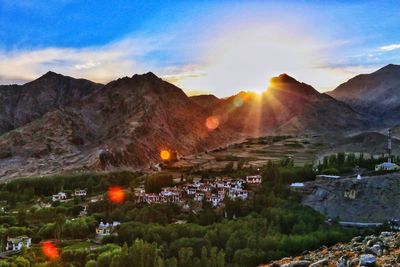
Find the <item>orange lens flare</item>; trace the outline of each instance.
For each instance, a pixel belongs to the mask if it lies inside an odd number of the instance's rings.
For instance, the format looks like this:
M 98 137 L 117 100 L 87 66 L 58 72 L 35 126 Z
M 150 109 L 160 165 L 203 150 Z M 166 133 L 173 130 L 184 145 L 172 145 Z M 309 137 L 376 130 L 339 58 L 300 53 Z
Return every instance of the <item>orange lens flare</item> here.
M 117 203 L 118 204 L 124 202 L 125 198 L 125 194 L 121 187 L 116 186 L 114 187 L 110 187 L 108 190 L 108 196 L 109 200 L 113 203 Z
M 58 257 L 59 259 L 59 253 L 58 249 L 55 245 L 55 244 L 50 241 L 47 241 L 42 243 L 42 250 L 43 254 L 47 256 L 50 260 L 56 260 Z
M 219 124 L 219 119 L 215 116 L 211 116 L 207 118 L 205 123 L 206 127 L 210 130 L 214 130 L 214 129 L 218 128 Z
M 165 160 L 169 160 L 171 156 L 170 152 L 167 150 L 161 150 L 160 155 L 161 159 L 165 161 Z

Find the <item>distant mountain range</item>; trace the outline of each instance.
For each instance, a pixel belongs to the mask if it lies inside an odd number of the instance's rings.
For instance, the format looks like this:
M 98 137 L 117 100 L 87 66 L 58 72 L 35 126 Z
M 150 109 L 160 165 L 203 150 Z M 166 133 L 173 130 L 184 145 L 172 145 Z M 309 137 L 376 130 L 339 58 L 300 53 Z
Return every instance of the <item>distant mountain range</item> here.
M 344 134 L 365 130 L 383 124 L 386 119 L 398 123 L 400 119 L 396 112 L 400 107 L 400 95 L 396 95 L 396 89 L 400 84 L 400 66 L 389 65 L 371 74 L 357 76 L 327 94 L 320 93 L 309 85 L 299 82 L 285 73 L 273 78 L 267 91 L 260 96 L 255 93 L 245 92 L 223 99 L 210 95 L 188 97 L 182 90 L 150 73 L 122 78 L 104 85 L 81 79 L 76 79 L 51 72 L 25 85 L 0 85 L 0 178 L 46 174 L 71 170 L 91 170 L 121 168 L 139 169 L 159 162 L 159 151 L 163 149 L 172 150 L 184 155 L 196 153 L 222 146 L 249 136 L 257 136 L 269 134 Z M 212 120 L 212 127 L 207 123 Z

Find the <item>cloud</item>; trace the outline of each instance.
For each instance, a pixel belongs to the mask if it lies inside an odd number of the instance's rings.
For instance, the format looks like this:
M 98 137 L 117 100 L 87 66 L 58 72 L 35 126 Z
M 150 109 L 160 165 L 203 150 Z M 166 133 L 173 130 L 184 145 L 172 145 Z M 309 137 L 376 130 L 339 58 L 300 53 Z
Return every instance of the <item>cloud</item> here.
M 30 50 L 26 49 L 20 50 L 4 51 L 0 51 L 0 83 L 4 83 L 8 81 L 29 81 L 35 79 L 50 70 L 67 75 L 85 78 L 104 83 L 117 78 L 125 76 L 130 76 L 135 73 L 140 73 L 149 71 L 157 67 L 152 65 L 151 61 L 144 63 L 139 59 L 157 49 L 156 40 L 150 39 L 144 39 L 126 38 L 103 46 L 79 48 L 46 48 Z
M 393 44 L 389 45 L 380 47 L 380 50 L 388 52 L 387 51 L 397 50 L 395 49 L 400 49 L 400 44 Z
M 339 58 L 337 50 L 344 45 L 348 45 L 350 41 L 338 41 L 334 42 L 316 38 L 306 33 L 304 29 L 287 25 L 268 23 L 251 23 L 240 25 L 231 25 L 212 36 L 208 36 L 208 42 L 203 51 L 199 51 L 197 56 L 202 63 L 195 66 L 190 70 L 186 70 L 181 74 L 173 75 L 175 84 L 187 91 L 193 89 L 210 92 L 219 96 L 227 96 L 243 90 L 248 91 L 259 91 L 264 89 L 268 86 L 270 78 L 281 73 L 287 73 L 299 80 L 310 84 L 321 91 L 330 90 L 355 75 L 362 67 L 344 66 L 340 68 L 330 68 L 333 59 Z

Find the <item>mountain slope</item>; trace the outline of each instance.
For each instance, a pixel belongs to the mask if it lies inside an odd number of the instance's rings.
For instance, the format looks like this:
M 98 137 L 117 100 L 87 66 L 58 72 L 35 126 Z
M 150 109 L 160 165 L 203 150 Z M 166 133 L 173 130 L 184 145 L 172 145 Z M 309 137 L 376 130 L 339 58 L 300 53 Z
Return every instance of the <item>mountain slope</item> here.
M 261 97 L 255 93 L 243 92 L 226 99 L 221 99 L 219 105 L 204 105 L 208 108 L 211 108 L 210 112 L 220 119 L 221 123 L 228 126 L 238 132 L 256 136 L 274 133 L 296 134 L 303 133 L 319 133 L 324 134 L 332 131 L 343 132 L 363 128 L 366 123 L 363 117 L 346 104 L 336 100 L 325 94 L 321 94 L 309 85 L 299 82 L 285 73 L 271 79 L 271 85 Z
M 0 162 L 3 172 L 0 177 L 46 174 L 62 170 L 83 169 L 111 169 L 115 167 L 120 167 L 137 169 L 160 161 L 159 154 L 162 149 L 176 151 L 180 154 L 191 154 L 219 146 L 237 138 L 237 134 L 222 126 L 212 131 L 204 127 L 208 115 L 180 89 L 160 79 L 152 73 L 141 75 L 135 75 L 131 78 L 123 78 L 112 82 L 83 99 L 69 106 L 51 111 L 34 121 L 10 132 L 0 137 L 0 150 L 5 151 Z M 46 164 L 46 168 L 36 168 L 42 164 Z
M 391 123 L 400 119 L 399 110 L 400 112 L 400 65 L 396 65 L 390 64 L 370 74 L 361 74 L 340 85 L 328 94 L 337 99 L 345 102 L 361 112 L 362 112 L 371 116 L 377 116 L 380 121 L 386 120 L 387 123 Z
M 23 85 L 4 85 L 0 86 L 0 135 L 11 130 L 37 119 L 51 109 L 57 107 L 62 107 L 73 103 L 88 95 L 101 87 L 101 84 L 97 84 L 87 80 L 81 79 L 76 79 L 51 72 L 49 72 L 39 78 Z

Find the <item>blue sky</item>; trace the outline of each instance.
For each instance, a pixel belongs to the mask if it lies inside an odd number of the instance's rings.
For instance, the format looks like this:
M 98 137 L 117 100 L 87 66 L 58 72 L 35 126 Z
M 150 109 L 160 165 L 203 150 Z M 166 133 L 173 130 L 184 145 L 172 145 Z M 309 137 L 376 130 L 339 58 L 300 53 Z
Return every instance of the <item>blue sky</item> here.
M 226 96 L 242 90 L 262 91 L 266 87 L 271 76 L 285 72 L 300 80 L 310 84 L 321 91 L 329 90 L 357 74 L 370 72 L 389 63 L 400 64 L 400 2 L 396 1 L 210 1 L 131 1 L 27 0 L 23 1 L 0 0 L 0 83 L 22 83 L 38 77 L 49 70 L 76 77 L 81 77 L 105 83 L 118 77 L 151 71 L 183 88 L 188 93 L 213 93 L 219 96 Z

